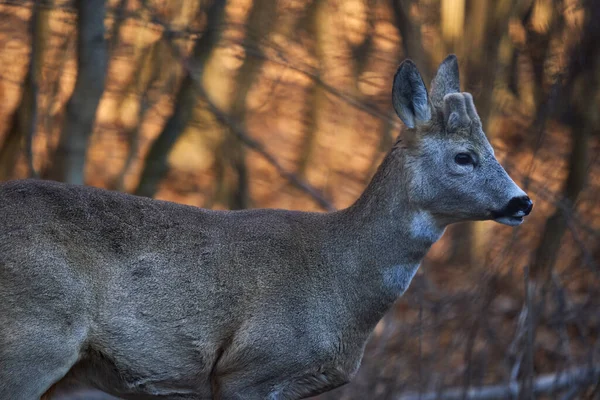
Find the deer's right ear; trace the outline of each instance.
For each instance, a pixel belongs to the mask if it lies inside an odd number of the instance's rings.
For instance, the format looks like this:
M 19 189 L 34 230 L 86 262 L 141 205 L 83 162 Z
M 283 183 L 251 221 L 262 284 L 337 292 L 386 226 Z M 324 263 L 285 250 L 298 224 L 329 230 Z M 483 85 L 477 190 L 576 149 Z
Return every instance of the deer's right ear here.
M 450 93 L 460 93 L 459 72 L 459 68 L 457 58 L 455 55 L 451 54 L 444 59 L 440 65 L 436 74 L 431 84 L 431 98 L 432 102 L 435 107 L 443 107 L 445 96 Z
M 392 100 L 395 111 L 400 118 L 408 128 L 413 128 L 418 124 L 426 122 L 431 119 L 431 112 L 429 104 L 428 93 L 422 78 L 415 64 L 410 60 L 405 60 L 399 67 L 394 77 L 392 92 Z

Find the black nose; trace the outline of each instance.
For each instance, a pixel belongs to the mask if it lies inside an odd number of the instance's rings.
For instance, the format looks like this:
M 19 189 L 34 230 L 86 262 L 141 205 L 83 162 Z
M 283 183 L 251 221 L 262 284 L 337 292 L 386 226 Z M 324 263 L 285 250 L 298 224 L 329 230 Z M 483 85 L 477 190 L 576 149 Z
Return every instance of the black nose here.
M 506 210 L 508 215 L 516 215 L 522 213 L 523 216 L 529 215 L 533 207 L 533 203 L 528 196 L 521 196 L 519 197 L 515 197 L 510 200 L 507 206 Z

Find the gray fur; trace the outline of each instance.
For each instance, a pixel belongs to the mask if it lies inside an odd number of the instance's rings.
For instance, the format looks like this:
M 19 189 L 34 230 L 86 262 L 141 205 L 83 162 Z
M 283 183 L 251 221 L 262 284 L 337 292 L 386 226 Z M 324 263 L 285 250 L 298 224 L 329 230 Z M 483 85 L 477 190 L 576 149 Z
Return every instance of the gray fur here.
M 392 92 L 392 103 L 397 114 L 408 128 L 414 128 L 418 124 L 422 124 L 430 120 L 431 113 L 427 91 L 422 78 L 415 64 L 410 60 L 405 60 L 399 67 L 394 78 Z
M 450 93 L 456 93 L 460 92 L 459 73 L 458 61 L 456 55 L 448 55 L 440 65 L 431 85 L 431 101 L 435 107 L 441 107 L 445 96 Z
M 463 118 L 476 111 L 465 94 L 446 96 L 446 108 L 431 109 L 428 119 L 413 104 L 424 101 L 412 69 L 392 89 L 411 87 L 401 95 L 401 105 L 412 104 L 413 120 L 423 120 L 391 149 L 362 196 L 349 208 L 333 213 L 313 213 L 283 210 L 213 211 L 88 187 L 33 180 L 13 181 L 0 185 L 0 400 L 27 400 L 39 398 L 54 382 L 64 388 L 71 384 L 92 386 L 126 399 L 298 399 L 328 391 L 349 381 L 358 369 L 366 341 L 380 318 L 408 287 L 423 257 L 450 222 L 493 218 L 511 224 L 521 218 L 503 212 L 512 198 L 523 194 L 498 163 L 476 117 L 470 116 L 468 125 L 459 125 Z M 465 151 L 474 152 L 479 164 L 471 169 L 452 163 L 455 153 Z M 444 109 L 458 115 L 451 132 L 445 128 Z
M 447 131 L 451 132 L 455 132 L 471 125 L 472 121 L 467 112 L 466 97 L 460 93 L 451 93 L 444 96 L 443 107 L 443 111 L 446 128 Z

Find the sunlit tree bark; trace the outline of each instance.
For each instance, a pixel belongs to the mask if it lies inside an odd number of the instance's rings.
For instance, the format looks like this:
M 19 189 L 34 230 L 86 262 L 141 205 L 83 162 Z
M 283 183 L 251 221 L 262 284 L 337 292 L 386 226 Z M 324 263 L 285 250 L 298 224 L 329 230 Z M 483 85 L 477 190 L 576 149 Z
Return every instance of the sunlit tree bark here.
M 244 128 L 247 112 L 246 100 L 251 88 L 260 72 L 265 60 L 261 42 L 266 41 L 275 24 L 277 0 L 263 0 L 254 2 L 246 22 L 246 33 L 242 45 L 246 52 L 244 60 L 236 75 L 234 96 L 231 102 L 230 114 L 232 118 Z M 225 202 L 230 209 L 241 209 L 249 207 L 249 191 L 248 172 L 246 163 L 244 146 L 232 132 L 223 141 L 221 151 L 221 162 L 227 166 L 223 171 L 231 171 L 230 176 L 224 176 L 226 192 L 221 194 L 226 197 Z
M 160 183 L 168 171 L 168 157 L 171 150 L 191 119 L 196 105 L 197 96 L 193 80 L 202 78 L 205 64 L 209 58 L 212 51 L 219 40 L 222 28 L 221 26 L 226 0 L 214 0 L 207 13 L 208 21 L 205 31 L 194 47 L 192 55 L 192 71 L 187 71 L 176 98 L 174 110 L 162 131 L 152 145 L 145 161 L 145 166 L 141 175 L 140 181 L 135 191 L 136 195 L 151 197 L 157 192 Z M 193 78 L 189 73 L 195 74 Z
M 144 117 L 153 104 L 149 98 L 149 91 L 154 82 L 159 80 L 163 67 L 161 60 L 164 56 L 164 52 L 168 52 L 168 44 L 161 40 L 156 43 L 154 43 L 150 49 L 146 51 L 146 55 L 140 57 L 140 66 L 141 70 L 137 77 L 132 81 L 133 90 L 138 91 L 141 95 L 138 117 L 138 124 L 127 132 L 128 152 L 127 158 L 121 172 L 112 186 L 121 191 L 125 191 L 126 187 L 126 176 L 139 152 L 142 123 Z
M 354 71 L 355 77 L 354 81 L 357 82 L 367 66 L 373 44 L 376 13 L 376 0 L 365 0 L 364 2 L 366 10 L 366 25 L 365 32 L 360 42 L 352 46 L 351 50 L 354 63 Z
M 299 174 L 304 176 L 308 166 L 308 162 L 314 145 L 319 127 L 319 116 L 323 111 L 326 99 L 325 92 L 322 87 L 315 82 L 312 81 L 307 93 L 306 106 L 303 141 L 300 151 L 298 170 Z M 324 38 L 323 25 L 324 12 L 326 11 L 326 1 L 313 0 L 308 6 L 306 16 L 299 23 L 299 28 L 304 30 L 309 33 L 312 38 L 312 46 L 311 51 L 315 56 L 317 60 L 317 74 L 320 78 L 324 56 L 323 43 Z
M 463 35 L 465 15 L 465 0 L 441 0 L 441 29 L 444 40 L 451 45 L 455 45 Z
M 28 175 L 35 176 L 33 165 L 32 143 L 37 123 L 37 103 L 39 68 L 44 40 L 43 36 L 38 33 L 42 31 L 43 17 L 38 11 L 38 5 L 34 2 L 29 23 L 30 55 L 28 70 L 23 87 L 21 101 L 13 118 L 12 124 L 0 150 L 0 181 L 12 178 L 14 168 L 19 157 L 25 149 L 28 167 Z
M 38 5 L 35 2 L 32 6 L 32 12 L 30 24 L 31 49 L 30 62 L 28 70 L 28 75 L 25 82 L 22 103 L 17 117 L 19 121 L 19 125 L 25 137 L 25 149 L 28 166 L 28 175 L 34 178 L 38 176 L 34 163 L 33 142 L 38 122 L 38 84 L 40 73 L 40 66 L 42 58 L 44 42 L 44 36 L 41 34 L 44 30 L 44 20 L 38 9 Z
M 21 128 L 18 115 L 13 118 L 13 124 L 7 133 L 7 134 L 0 150 L 0 181 L 4 181 L 11 178 L 15 164 L 22 150 L 25 138 L 23 134 L 27 133 Z

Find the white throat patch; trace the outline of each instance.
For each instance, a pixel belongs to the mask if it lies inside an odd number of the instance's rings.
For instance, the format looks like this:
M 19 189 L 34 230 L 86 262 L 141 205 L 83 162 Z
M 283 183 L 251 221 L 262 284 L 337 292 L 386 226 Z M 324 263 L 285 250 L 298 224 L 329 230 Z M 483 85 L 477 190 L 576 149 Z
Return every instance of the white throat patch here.
M 385 286 L 394 291 L 397 296 L 401 296 L 408 288 L 411 282 L 418 270 L 420 263 L 413 264 L 404 264 L 393 266 L 386 270 L 383 277 Z
M 411 239 L 433 243 L 440 239 L 444 231 L 444 229 L 438 226 L 432 216 L 427 212 L 423 211 L 419 211 L 413 215 L 410 226 L 410 235 Z

